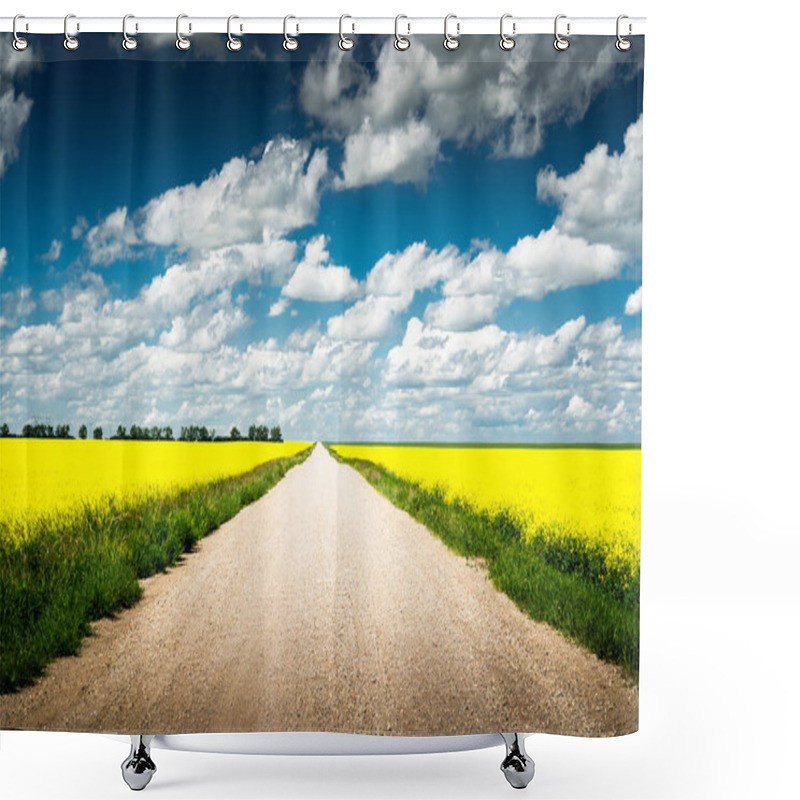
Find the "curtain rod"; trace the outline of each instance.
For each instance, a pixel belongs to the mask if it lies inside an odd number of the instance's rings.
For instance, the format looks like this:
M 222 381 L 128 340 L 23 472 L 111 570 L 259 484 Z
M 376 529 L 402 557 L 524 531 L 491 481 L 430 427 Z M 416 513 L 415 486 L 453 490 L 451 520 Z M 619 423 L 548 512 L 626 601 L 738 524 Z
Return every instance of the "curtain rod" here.
M 445 18 L 401 16 L 398 21 L 393 17 L 359 17 L 346 15 L 342 22 L 339 17 L 318 17 L 292 16 L 286 23 L 283 17 L 236 17 L 234 27 L 236 35 L 257 34 L 283 34 L 287 24 L 289 33 L 296 35 L 305 33 L 328 34 L 394 34 L 396 24 L 403 35 L 426 34 L 444 34 Z M 618 18 L 571 17 L 559 14 L 558 26 L 562 35 L 616 35 Z M 84 17 L 70 14 L 68 22 L 69 34 L 96 33 L 123 33 L 122 17 Z M 447 26 L 453 35 L 498 34 L 500 29 L 500 15 L 493 17 L 451 17 Z M 504 30 L 510 35 L 554 33 L 554 17 L 515 17 L 506 15 Z M 16 27 L 18 34 L 65 34 L 65 17 L 29 17 L 19 16 Z M 141 17 L 129 16 L 126 28 L 128 34 L 176 33 L 176 17 Z M 195 33 L 227 33 L 229 17 L 197 17 L 183 14 L 180 24 L 183 35 Z M 625 36 L 645 34 L 645 17 L 626 17 L 622 31 Z M 0 17 L 0 32 L 13 32 L 14 17 Z

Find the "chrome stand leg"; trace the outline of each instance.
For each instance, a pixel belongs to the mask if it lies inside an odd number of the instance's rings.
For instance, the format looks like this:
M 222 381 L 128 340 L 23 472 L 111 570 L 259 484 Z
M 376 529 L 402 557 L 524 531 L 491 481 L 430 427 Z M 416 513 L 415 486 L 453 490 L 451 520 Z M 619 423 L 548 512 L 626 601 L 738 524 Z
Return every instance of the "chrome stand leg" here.
M 501 765 L 501 769 L 510 785 L 517 789 L 524 789 L 534 777 L 535 766 L 533 760 L 526 754 L 523 736 L 518 733 L 501 733 L 506 746 L 506 756 Z
M 129 756 L 121 765 L 123 779 L 132 790 L 139 791 L 145 788 L 149 783 L 157 768 L 150 755 L 150 745 L 154 737 L 150 735 L 131 735 L 131 748 Z

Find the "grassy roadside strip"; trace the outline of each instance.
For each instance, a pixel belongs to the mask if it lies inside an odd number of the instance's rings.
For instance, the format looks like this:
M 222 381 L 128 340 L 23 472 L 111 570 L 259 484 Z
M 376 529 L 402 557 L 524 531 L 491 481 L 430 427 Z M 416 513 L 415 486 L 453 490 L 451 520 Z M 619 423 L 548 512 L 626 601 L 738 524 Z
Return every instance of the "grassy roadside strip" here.
M 450 549 L 463 556 L 483 558 L 487 561 L 489 576 L 494 586 L 508 595 L 518 606 L 532 617 L 546 622 L 606 660 L 619 664 L 633 679 L 638 679 L 639 655 L 639 603 L 614 597 L 583 576 L 558 570 L 524 540 L 524 533 L 511 516 L 506 514 L 492 515 L 469 507 L 466 503 L 446 500 L 442 492 L 427 489 L 398 477 L 381 466 L 370 461 L 343 458 L 330 447 L 329 451 L 335 459 L 356 469 L 379 491 L 396 506 L 407 512 L 439 537 Z
M 312 447 L 293 456 L 269 461 L 247 473 L 163 494 L 151 494 L 136 500 L 120 500 L 112 496 L 67 515 L 54 514 L 37 519 L 23 535 L 0 528 L 0 693 L 7 693 L 32 682 L 54 658 L 77 653 L 92 621 L 133 605 L 141 595 L 139 580 L 175 564 L 180 555 L 277 484 L 292 467 L 307 459 Z

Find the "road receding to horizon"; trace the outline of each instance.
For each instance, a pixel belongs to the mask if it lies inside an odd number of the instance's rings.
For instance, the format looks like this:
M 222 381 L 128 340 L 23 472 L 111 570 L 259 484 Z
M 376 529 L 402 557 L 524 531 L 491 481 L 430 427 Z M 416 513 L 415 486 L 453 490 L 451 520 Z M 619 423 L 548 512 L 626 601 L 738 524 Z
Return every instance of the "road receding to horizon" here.
M 452 553 L 424 527 L 380 495 L 353 469 L 337 462 L 318 444 L 309 459 L 291 470 L 278 485 L 202 541 L 175 569 L 142 581 L 144 596 L 134 608 L 95 624 L 79 655 L 54 661 L 38 683 L 15 694 L 0 696 L 0 726 L 28 729 L 160 734 L 241 731 L 330 731 L 367 734 L 438 735 L 509 731 L 537 731 L 583 735 L 610 735 L 631 732 L 637 728 L 638 689 L 625 680 L 619 668 L 602 661 L 545 624 L 530 619 L 490 583 L 482 567 Z

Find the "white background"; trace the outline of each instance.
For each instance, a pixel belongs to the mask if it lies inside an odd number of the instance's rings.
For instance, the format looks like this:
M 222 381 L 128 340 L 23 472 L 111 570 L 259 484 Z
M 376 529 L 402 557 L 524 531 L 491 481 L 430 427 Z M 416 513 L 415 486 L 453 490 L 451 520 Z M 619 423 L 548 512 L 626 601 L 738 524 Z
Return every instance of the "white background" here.
M 797 322 L 800 312 L 797 243 L 799 178 L 795 116 L 799 56 L 794 53 L 800 21 L 796 5 L 669 2 L 623 4 L 570 0 L 569 5 L 420 0 L 394 5 L 382 0 L 348 0 L 346 6 L 300 0 L 275 5 L 239 0 L 235 8 L 213 1 L 140 0 L 130 7 L 116 0 L 84 0 L 81 4 L 29 0 L 4 12 L 31 16 L 96 15 L 298 15 L 444 16 L 555 15 L 589 16 L 646 15 L 645 124 L 643 531 L 640 733 L 612 741 L 536 736 L 528 741 L 538 769 L 527 795 L 539 798 L 798 798 L 798 725 L 797 637 L 800 626 L 798 480 Z M 448 755 L 323 758 L 212 756 L 154 751 L 159 771 L 146 792 L 154 798 L 461 798 L 509 797 L 511 792 L 498 769 L 502 749 Z M 0 793 L 4 799 L 129 797 L 118 770 L 127 747 L 100 736 L 3 732 L 0 750 Z

